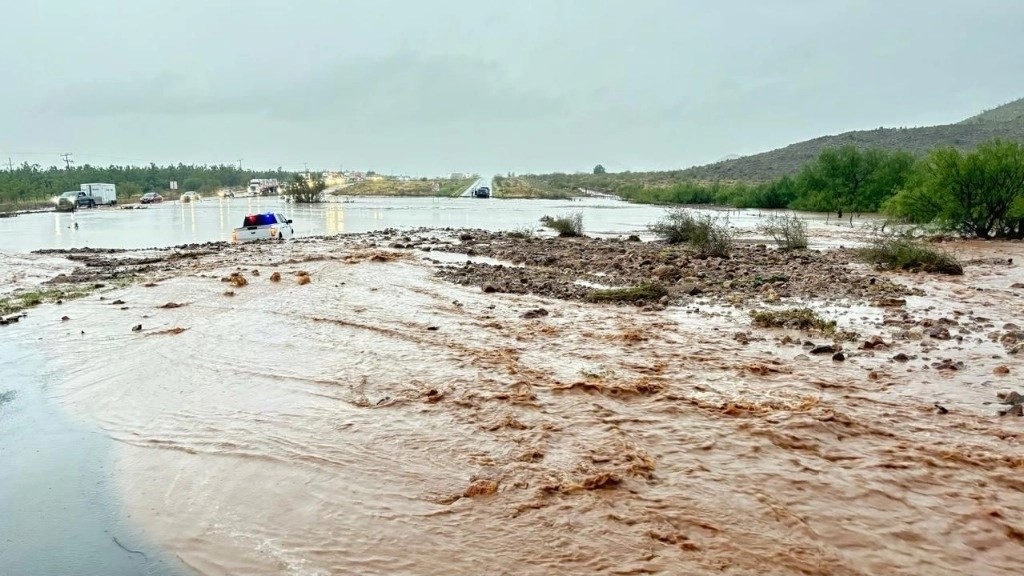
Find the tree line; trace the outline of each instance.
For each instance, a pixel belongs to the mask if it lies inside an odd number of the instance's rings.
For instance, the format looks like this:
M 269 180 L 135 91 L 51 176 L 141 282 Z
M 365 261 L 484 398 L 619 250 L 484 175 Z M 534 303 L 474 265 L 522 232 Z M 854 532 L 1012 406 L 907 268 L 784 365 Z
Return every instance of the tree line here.
M 969 237 L 990 238 L 995 237 L 1024 238 L 1024 148 L 1019 143 L 993 140 L 970 152 L 962 152 L 952 148 L 939 148 L 920 158 L 906 152 L 856 148 L 852 146 L 825 150 L 794 175 L 762 183 L 726 182 L 703 182 L 684 178 L 681 172 L 604 173 L 596 169 L 592 174 L 555 174 L 523 177 L 541 185 L 557 189 L 586 189 L 615 194 L 632 202 L 660 204 L 713 204 L 744 208 L 785 209 L 832 213 L 839 218 L 852 217 L 856 214 L 880 212 L 901 223 L 928 224 Z
M 36 164 L 25 163 L 11 170 L 0 171 L 0 202 L 27 202 L 45 200 L 69 190 L 78 190 L 81 184 L 98 182 L 112 183 L 117 186 L 119 198 L 131 198 L 146 192 L 168 190 L 171 181 L 176 181 L 180 191 L 193 190 L 208 194 L 222 187 L 245 187 L 252 178 L 276 178 L 282 181 L 290 180 L 293 173 L 282 170 L 260 171 L 243 170 L 231 165 L 187 165 L 183 164 L 163 166 L 152 164 L 148 166 L 119 166 L 113 165 L 105 167 L 86 165 L 64 168 L 51 167 L 43 168 Z

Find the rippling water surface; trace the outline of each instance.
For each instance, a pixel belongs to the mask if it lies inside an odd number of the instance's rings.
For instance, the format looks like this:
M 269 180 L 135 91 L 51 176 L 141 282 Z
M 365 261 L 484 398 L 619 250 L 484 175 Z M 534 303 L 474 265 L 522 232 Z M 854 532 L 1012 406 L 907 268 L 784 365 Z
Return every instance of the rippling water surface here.
M 118 444 L 115 481 L 128 509 L 153 538 L 200 574 L 598 574 L 1016 574 L 1024 540 L 1024 466 L 1019 445 L 1020 421 L 993 416 L 999 345 L 969 336 L 962 347 L 969 361 L 964 372 L 938 374 L 923 361 L 894 364 L 887 353 L 853 352 L 845 363 L 805 355 L 800 346 L 781 346 L 771 330 L 743 345 L 732 334 L 750 326 L 742 310 L 697 304 L 660 313 L 493 294 L 450 286 L 433 278 L 429 265 L 414 256 L 376 263 L 368 253 L 327 244 L 275 246 L 234 258 L 199 262 L 184 276 L 38 311 L 51 317 L 40 330 L 40 348 L 65 377 L 53 393 L 71 415 L 98 426 Z M 1020 299 L 1004 289 L 1014 277 L 987 271 L 968 280 L 935 281 L 928 296 L 909 305 L 946 315 L 953 307 L 1012 318 Z M 841 326 L 867 326 L 889 336 L 869 310 L 835 308 Z M 250 282 L 229 295 L 221 277 L 238 269 Z M 550 315 L 523 320 L 522 312 L 542 305 Z M 313 282 L 301 286 L 292 274 L 309 271 Z M 944 418 L 934 414 L 936 400 L 951 408 Z M 86 344 L 101 343 L 106 354 L 91 354 Z

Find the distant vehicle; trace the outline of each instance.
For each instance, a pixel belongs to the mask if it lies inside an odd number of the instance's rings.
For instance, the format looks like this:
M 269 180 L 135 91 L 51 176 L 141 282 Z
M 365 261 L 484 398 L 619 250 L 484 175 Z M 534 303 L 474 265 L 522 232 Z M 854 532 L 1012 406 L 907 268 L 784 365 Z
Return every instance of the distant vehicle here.
M 180 198 L 180 202 L 183 203 L 199 202 L 203 198 L 201 198 L 200 194 L 194 191 L 186 191 Z
M 490 198 L 490 188 L 486 186 L 482 186 L 477 188 L 473 192 L 473 196 L 477 198 Z
M 117 202 L 116 188 L 114 184 L 104 183 L 89 183 L 80 185 L 80 191 L 92 199 L 92 205 L 107 205 L 114 206 Z
M 278 194 L 279 190 L 279 184 L 277 179 L 252 179 L 249 184 L 248 191 L 251 195 L 257 196 L 272 195 Z
M 224 190 L 218 193 L 221 198 L 234 198 L 235 196 L 234 192 L 230 190 Z
M 140 198 L 139 202 L 142 204 L 160 203 L 163 201 L 163 197 L 159 194 L 155 192 L 150 192 L 145 194 Z
M 232 242 L 240 242 L 258 240 L 284 240 L 294 237 L 294 232 L 291 220 L 278 213 L 263 213 L 259 214 L 251 214 L 244 217 L 242 226 L 232 231 Z
M 69 212 L 81 207 L 95 207 L 96 203 L 94 198 L 81 191 L 69 191 L 63 193 L 58 197 L 57 206 L 57 211 L 67 211 Z

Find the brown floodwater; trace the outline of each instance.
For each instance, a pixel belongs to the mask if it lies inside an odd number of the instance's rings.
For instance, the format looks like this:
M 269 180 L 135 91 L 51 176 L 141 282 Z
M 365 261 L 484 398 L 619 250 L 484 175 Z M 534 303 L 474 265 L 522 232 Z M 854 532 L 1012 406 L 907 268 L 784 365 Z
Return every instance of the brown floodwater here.
M 494 294 L 449 285 L 433 277 L 431 265 L 413 256 L 375 262 L 368 251 L 342 251 L 335 244 L 265 247 L 237 256 L 198 260 L 176 277 L 36 311 L 54 317 L 42 330 L 40 346 L 66 376 L 52 392 L 71 415 L 100 426 L 116 443 L 116 486 L 131 516 L 151 538 L 201 575 L 446 574 L 769 574 L 890 575 L 1017 574 L 1024 554 L 1024 418 L 996 417 L 995 392 L 1020 385 L 1021 363 L 981 333 L 963 333 L 963 341 L 901 340 L 884 352 L 850 349 L 844 363 L 778 341 L 790 332 L 752 329 L 744 310 L 699 302 L 661 312 Z M 903 277 L 927 292 L 908 301 L 909 310 L 932 319 L 959 312 L 1022 323 L 1021 293 L 1008 287 L 1024 280 L 1018 268 L 979 264 L 960 279 Z M 898 328 L 885 325 L 880 309 L 854 306 L 829 310 L 842 326 L 892 341 Z M 1023 259 L 1020 244 L 967 248 Z M 966 362 L 961 371 L 937 371 L 928 364 L 946 356 Z M 241 269 L 249 284 L 235 288 L 220 279 Z M 540 306 L 550 314 L 527 320 L 521 314 Z M 905 364 L 889 359 L 899 350 L 916 357 Z M 293 272 L 307 270 L 312 282 L 300 285 Z M 992 374 L 999 364 L 1010 367 L 1010 377 Z M 750 331 L 749 344 L 734 334 Z

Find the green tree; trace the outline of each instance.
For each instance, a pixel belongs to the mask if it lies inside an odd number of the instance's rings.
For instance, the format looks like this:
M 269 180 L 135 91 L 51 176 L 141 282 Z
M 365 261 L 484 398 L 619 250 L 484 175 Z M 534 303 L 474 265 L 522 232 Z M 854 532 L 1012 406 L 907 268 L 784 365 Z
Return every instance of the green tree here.
M 315 203 L 323 201 L 323 194 L 327 186 L 323 179 L 318 175 L 308 178 L 301 174 L 295 174 L 292 181 L 286 188 L 284 192 L 285 196 L 289 197 L 292 201 L 302 203 Z
M 594 167 L 593 172 L 593 174 L 598 175 L 602 175 L 607 173 L 607 171 L 603 165 L 599 164 L 598 164 Z
M 795 207 L 811 210 L 833 212 L 840 218 L 847 213 L 862 212 L 877 211 L 882 203 L 903 186 L 911 174 L 914 166 L 914 157 L 903 152 L 892 153 L 879 150 L 860 150 L 853 146 L 845 146 L 840 148 L 824 150 L 815 161 L 804 166 L 797 178 L 798 198 L 794 203 Z
M 926 176 L 920 193 L 931 197 L 932 201 L 946 207 L 939 216 L 947 226 L 965 236 L 975 236 L 986 239 L 996 235 L 1003 236 L 1014 235 L 1019 228 L 1017 214 L 1024 191 L 1024 147 L 1017 143 L 996 140 L 979 146 L 975 152 L 964 153 L 952 148 L 939 149 L 931 153 L 926 164 Z

